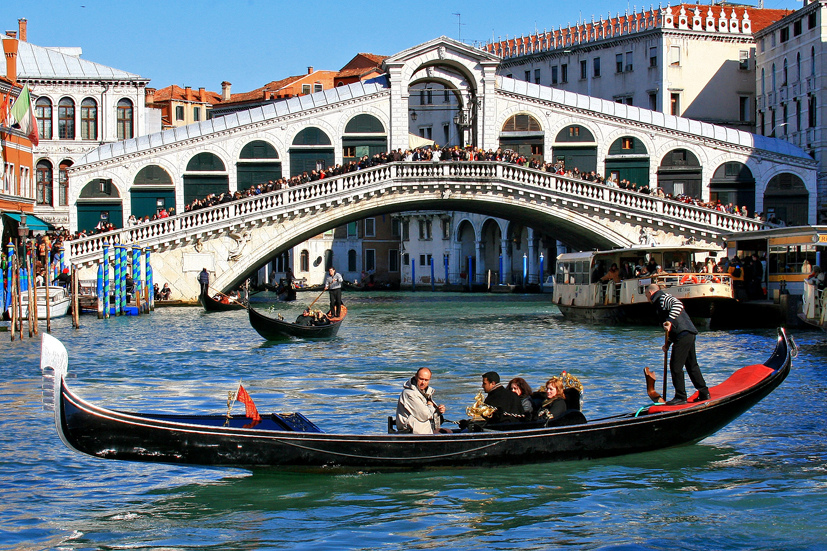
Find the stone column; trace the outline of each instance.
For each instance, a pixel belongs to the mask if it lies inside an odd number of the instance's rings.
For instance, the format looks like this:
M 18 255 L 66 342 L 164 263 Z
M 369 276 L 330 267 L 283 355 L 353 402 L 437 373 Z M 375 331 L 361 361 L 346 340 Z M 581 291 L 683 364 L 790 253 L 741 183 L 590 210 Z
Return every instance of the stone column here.
M 481 240 L 476 240 L 475 243 L 476 272 L 475 282 L 479 282 L 484 281 L 486 268 L 484 265 L 484 242 Z
M 408 100 L 409 96 L 408 87 L 408 83 L 403 81 L 402 73 L 403 65 L 399 64 L 388 67 L 389 77 L 391 89 L 390 112 L 389 146 L 392 151 L 400 148 L 404 150 L 408 148 L 408 135 L 409 131 L 408 114 Z
M 503 260 L 503 274 L 502 279 L 506 285 L 511 283 L 511 262 L 509 242 L 507 238 L 501 238 L 501 253 Z
M 533 282 L 538 270 L 538 254 L 537 239 L 534 231 L 532 228 L 528 228 L 528 270 L 527 283 Z

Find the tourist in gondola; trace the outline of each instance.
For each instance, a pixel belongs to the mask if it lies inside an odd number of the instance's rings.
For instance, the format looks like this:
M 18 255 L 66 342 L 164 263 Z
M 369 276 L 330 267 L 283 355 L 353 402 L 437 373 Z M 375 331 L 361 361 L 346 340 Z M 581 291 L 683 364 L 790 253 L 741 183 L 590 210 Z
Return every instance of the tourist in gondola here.
M 518 396 L 501 385 L 500 381 L 500 377 L 497 372 L 491 371 L 486 373 L 482 377 L 482 388 L 487 394 L 485 401 L 486 404 L 496 408 L 489 420 L 493 423 L 511 422 L 523 420 L 524 415 L 523 406 L 521 400 Z
M 314 317 L 312 313 L 310 308 L 308 307 L 298 316 L 295 322 L 298 325 L 305 326 L 309 326 L 313 325 Z
M 337 318 L 341 317 L 342 295 L 342 288 L 343 278 L 341 274 L 337 272 L 333 266 L 331 266 L 328 271 L 328 275 L 325 277 L 324 290 L 329 290 L 330 306 L 329 312 L 332 317 Z
M 404 383 L 402 392 L 398 400 L 396 416 L 396 427 L 399 432 L 411 432 L 415 434 L 433 434 L 439 431 L 442 415 L 445 411 L 445 406 L 436 404 L 433 399 L 434 390 L 429 386 L 432 375 L 430 369 L 424 367 L 419 369 L 413 377 Z
M 529 384 L 522 378 L 517 377 L 511 380 L 508 385 L 509 390 L 518 396 L 520 399 L 526 420 L 530 420 L 533 417 L 534 407 L 531 397 L 532 392 Z
M 545 398 L 538 410 L 537 418 L 542 419 L 558 419 L 564 415 L 568 409 L 566 403 L 563 382 L 561 378 L 553 377 L 546 382 L 545 389 Z
M 672 349 L 670 368 L 675 394 L 673 398 L 665 403 L 669 405 L 686 404 L 687 396 L 683 372 L 684 366 L 693 384 L 698 391 L 698 397 L 695 401 L 710 400 L 710 394 L 697 361 L 695 346 L 695 340 L 698 332 L 688 315 L 681 301 L 661 290 L 657 284 L 650 284 L 646 290 L 646 298 L 654 305 L 658 317 L 663 323 L 663 328 L 667 332 L 668 342 L 664 344 L 663 350 L 666 354 L 671 343 Z

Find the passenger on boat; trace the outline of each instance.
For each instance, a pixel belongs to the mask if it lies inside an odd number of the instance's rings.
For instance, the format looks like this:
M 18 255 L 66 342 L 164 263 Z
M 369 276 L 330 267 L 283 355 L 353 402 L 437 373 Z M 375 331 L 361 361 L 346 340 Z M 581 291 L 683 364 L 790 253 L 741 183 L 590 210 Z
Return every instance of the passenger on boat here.
M 591 274 L 591 283 L 595 283 L 601 280 L 601 279 L 605 274 L 605 268 L 602 260 L 597 260 Z
M 313 326 L 322 326 L 331 324 L 330 320 L 327 314 L 325 314 L 318 310 L 314 311 Z
M 433 399 L 434 390 L 428 386 L 432 376 L 430 369 L 424 367 L 419 369 L 413 377 L 404 383 L 402 391 L 398 400 L 396 416 L 396 428 L 401 432 L 411 432 L 415 434 L 433 434 L 439 431 L 440 426 L 445 409 L 445 405 L 437 405 Z
M 534 406 L 531 397 L 532 392 L 529 384 L 522 378 L 513 378 L 509 383 L 508 387 L 511 391 L 518 396 L 521 402 L 524 414 L 526 420 L 530 420 L 533 416 Z
M 295 324 L 303 326 L 309 326 L 313 324 L 314 317 L 309 307 L 308 307 L 296 318 Z
M 817 265 L 812 268 L 812 272 L 805 280 L 806 283 L 810 285 L 815 285 L 817 289 L 821 290 L 825 288 L 825 273 L 821 270 L 820 266 Z
M 658 317 L 663 323 L 663 328 L 667 331 L 668 342 L 662 346 L 665 354 L 668 350 L 670 344 L 674 344 L 670 362 L 670 368 L 675 394 L 672 400 L 666 401 L 667 405 L 686 404 L 687 396 L 683 372 L 684 366 L 693 384 L 698 391 L 697 401 L 710 400 L 710 394 L 697 361 L 695 346 L 695 339 L 698 332 L 688 315 L 681 301 L 661 290 L 657 284 L 652 284 L 647 287 L 645 294 L 648 300 L 654 305 Z
M 545 398 L 538 410 L 537 418 L 547 420 L 558 419 L 564 415 L 568 408 L 566 403 L 563 382 L 561 378 L 553 377 L 546 382 L 545 389 Z
M 162 300 L 169 300 L 171 296 L 171 290 L 168 283 L 164 283 L 164 285 L 162 289 L 161 289 L 159 293 L 161 301 Z
M 613 281 L 617 284 L 621 283 L 621 278 L 619 269 L 617 263 L 612 263 L 612 264 L 609 270 L 605 275 L 600 278 L 600 281 L 603 282 Z
M 524 414 L 521 399 L 514 393 L 508 390 L 500 384 L 500 377 L 497 372 L 492 371 L 485 373 L 482 377 L 482 388 L 488 394 L 484 402 L 496 409 L 489 420 L 494 423 L 510 422 L 522 420 Z

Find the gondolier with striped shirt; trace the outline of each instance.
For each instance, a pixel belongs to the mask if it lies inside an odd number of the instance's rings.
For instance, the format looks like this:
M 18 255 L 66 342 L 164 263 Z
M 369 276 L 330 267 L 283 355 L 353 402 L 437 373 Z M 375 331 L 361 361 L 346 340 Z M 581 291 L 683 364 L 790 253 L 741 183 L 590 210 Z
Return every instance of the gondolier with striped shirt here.
M 324 286 L 324 290 L 329 290 L 330 306 L 330 316 L 336 318 L 341 317 L 342 295 L 342 288 L 343 278 L 341 274 L 336 272 L 335 268 L 331 266 L 328 271 L 328 275 L 325 277 Z
M 646 297 L 655 307 L 656 312 L 668 336 L 668 342 L 664 344 L 663 349 L 665 354 L 672 343 L 672 353 L 669 366 L 675 393 L 674 397 L 665 404 L 674 405 L 686 403 L 687 395 L 683 372 L 684 365 L 691 381 L 698 391 L 697 401 L 709 400 L 710 394 L 697 361 L 695 345 L 696 336 L 698 332 L 685 310 L 683 303 L 671 295 L 661 290 L 657 284 L 650 284 L 646 290 Z

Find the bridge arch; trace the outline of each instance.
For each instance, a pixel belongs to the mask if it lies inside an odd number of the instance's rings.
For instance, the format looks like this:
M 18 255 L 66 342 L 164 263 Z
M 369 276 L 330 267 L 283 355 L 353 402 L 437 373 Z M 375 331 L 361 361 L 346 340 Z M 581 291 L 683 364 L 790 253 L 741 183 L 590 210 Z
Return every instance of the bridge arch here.
M 657 186 L 670 196 L 683 195 L 699 199 L 703 197 L 704 186 L 702 154 L 699 159 L 698 153 L 687 147 L 673 147 L 662 155 L 657 171 Z
M 321 121 L 314 121 L 314 125 L 308 125 L 301 128 L 293 135 L 290 141 L 289 155 L 290 159 L 290 177 L 299 176 L 304 172 L 308 173 L 335 164 L 335 152 L 337 144 L 341 140 L 332 138 L 332 129 Z
M 789 225 L 806 225 L 811 208 L 812 198 L 810 193 L 801 177 L 788 167 L 783 167 L 775 175 L 771 177 L 762 191 L 762 209 L 767 221 L 771 221 L 772 216 Z
M 130 188 L 130 203 L 129 210 L 130 214 L 140 218 L 147 216 L 151 217 L 156 214 L 162 209 L 176 208 L 175 189 L 174 182 L 170 172 L 158 164 L 149 164 L 140 168 L 132 179 L 132 184 Z
M 504 149 L 511 149 L 528 159 L 533 157 L 545 162 L 545 157 L 547 136 L 543 126 L 545 118 L 541 113 L 537 113 L 532 110 L 516 106 L 501 113 L 497 122 L 499 146 Z
M 719 201 L 725 205 L 732 203 L 739 206 L 747 206 L 750 216 L 754 215 L 756 202 L 755 191 L 755 177 L 749 165 L 738 160 L 719 160 L 712 164 L 716 167 L 709 182 L 709 201 L 714 202 Z
M 388 151 L 388 142 L 387 125 L 373 113 L 366 113 L 362 112 L 354 114 L 348 118 L 343 117 L 340 132 L 342 144 L 342 165 L 354 160 L 364 155 L 371 157 L 375 154 Z
M 217 154 L 215 150 L 197 152 L 189 157 L 183 176 L 184 205 L 188 205 L 197 199 L 203 199 L 211 194 L 219 195 L 230 191 L 229 184 L 229 172 L 227 168 L 227 161 Z
M 76 209 L 78 220 L 78 230 L 93 230 L 101 222 L 113 224 L 117 228 L 123 227 L 123 201 L 120 191 L 111 179 L 98 178 L 88 181 L 80 191 L 76 204 Z
M 599 141 L 596 134 L 590 126 L 581 122 L 572 122 L 565 125 L 556 132 L 552 146 L 552 162 L 563 162 L 567 171 L 576 168 L 582 173 L 597 170 L 597 151 Z
M 281 178 L 283 173 L 282 160 L 277 147 L 268 140 L 258 138 L 238 144 L 242 146 L 235 156 L 236 160 L 237 189 L 242 190 L 254 185 Z

